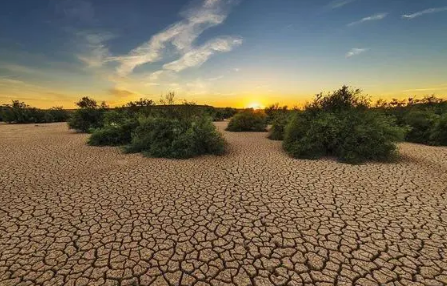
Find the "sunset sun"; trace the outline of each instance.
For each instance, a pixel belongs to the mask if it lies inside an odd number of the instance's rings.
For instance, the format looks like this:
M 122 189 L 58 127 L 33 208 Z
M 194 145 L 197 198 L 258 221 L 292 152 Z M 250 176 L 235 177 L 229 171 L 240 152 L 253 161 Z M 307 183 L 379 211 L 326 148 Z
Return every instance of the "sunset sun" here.
M 261 104 L 257 102 L 253 102 L 249 104 L 248 103 L 247 108 L 251 108 L 255 110 L 264 109 L 264 106 Z

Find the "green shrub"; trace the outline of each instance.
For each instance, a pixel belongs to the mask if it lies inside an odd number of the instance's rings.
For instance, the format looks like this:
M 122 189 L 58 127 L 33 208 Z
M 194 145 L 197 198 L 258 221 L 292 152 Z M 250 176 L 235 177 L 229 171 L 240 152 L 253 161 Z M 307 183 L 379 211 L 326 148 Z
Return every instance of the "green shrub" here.
M 295 114 L 286 127 L 283 148 L 293 157 L 311 159 L 316 159 L 326 156 L 334 156 L 343 162 L 355 164 L 370 160 L 377 161 L 386 161 L 395 158 L 397 149 L 395 142 L 402 140 L 407 129 L 397 126 L 392 118 L 373 111 L 368 110 L 369 102 L 366 98 L 362 96 L 359 90 L 350 90 L 345 86 L 340 89 L 326 96 L 318 95 L 314 102 L 306 106 L 306 110 L 299 114 Z
M 222 121 L 226 119 L 228 119 L 232 117 L 237 113 L 237 109 L 228 107 L 224 108 L 214 108 L 214 112 L 211 115 L 213 116 L 213 120 L 216 121 Z
M 397 158 L 397 148 L 395 142 L 403 141 L 406 130 L 397 126 L 391 118 L 386 116 L 370 112 L 352 112 L 345 116 L 341 126 L 340 133 L 338 138 L 342 138 L 337 143 L 335 154 L 341 161 L 349 163 L 356 164 L 371 160 L 378 161 L 389 161 Z
M 10 123 L 18 123 L 22 124 L 27 123 L 44 123 L 59 122 L 66 121 L 68 117 L 68 112 L 64 110 L 60 107 L 55 107 L 48 110 L 44 110 L 32 107 L 23 102 L 17 101 L 19 100 L 15 100 L 10 104 L 5 105 L 0 108 L 0 117 L 4 121 Z
M 442 115 L 441 115 L 434 125 L 431 132 L 430 137 L 431 142 L 435 145 L 447 146 L 447 113 L 446 113 Z
M 70 117 L 70 113 L 66 110 L 65 110 L 61 107 L 54 107 L 46 111 L 46 114 L 48 118 L 46 122 L 66 122 Z
M 426 144 L 430 143 L 430 135 L 439 116 L 434 113 L 429 111 L 411 111 L 405 116 L 404 120 L 405 124 L 409 126 L 411 130 L 407 134 L 405 140 L 409 142 Z
M 272 140 L 276 140 L 280 141 L 284 139 L 285 128 L 289 121 L 290 121 L 291 115 L 286 113 L 283 113 L 276 115 L 272 122 L 272 124 L 268 138 Z
M 269 106 L 264 109 L 264 111 L 267 117 L 266 120 L 268 124 L 272 124 L 275 119 L 280 116 L 282 116 L 288 112 L 288 107 L 286 106 L 280 106 L 279 103 L 275 103 L 275 104 Z
M 286 152 L 287 152 L 293 157 L 307 159 L 317 159 L 327 155 L 333 155 L 337 145 L 337 141 L 340 133 L 340 129 L 342 124 L 340 118 L 332 113 L 322 112 L 315 114 L 304 113 L 302 114 L 295 114 L 285 128 L 285 132 L 283 146 Z
M 131 144 L 124 149 L 127 153 L 142 152 L 147 155 L 153 157 L 176 158 L 188 158 L 206 154 L 214 154 L 218 155 L 224 153 L 225 145 L 223 138 L 217 131 L 210 118 L 206 117 L 198 117 L 185 119 L 181 119 L 166 117 L 141 117 L 139 120 L 139 125 L 136 129 L 133 135 Z
M 267 125 L 266 120 L 266 116 L 263 112 L 257 111 L 252 110 L 254 109 L 248 109 L 238 113 L 234 116 L 231 119 L 226 130 L 236 132 L 250 131 L 255 132 L 261 132 L 266 131 Z
M 70 129 L 74 129 L 79 132 L 88 132 L 92 130 L 100 128 L 104 126 L 103 116 L 108 107 L 103 103 L 99 106 L 96 101 L 87 97 L 83 97 L 80 101 L 76 103 L 79 108 L 75 111 L 74 111 L 69 120 L 68 123 Z
M 104 127 L 100 128 L 94 130 L 88 141 L 88 145 L 99 146 L 116 146 L 130 144 L 132 139 L 132 134 L 137 127 L 138 126 L 138 122 L 135 117 L 122 112 L 112 111 L 107 111 L 104 115 Z

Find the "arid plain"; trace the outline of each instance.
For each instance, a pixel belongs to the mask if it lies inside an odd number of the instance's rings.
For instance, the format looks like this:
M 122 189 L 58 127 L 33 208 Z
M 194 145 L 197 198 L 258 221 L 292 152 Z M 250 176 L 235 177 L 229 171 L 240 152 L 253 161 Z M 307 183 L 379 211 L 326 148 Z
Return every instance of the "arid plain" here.
M 401 161 L 392 164 L 372 163 L 361 165 L 341 164 L 329 159 L 314 161 L 291 159 L 281 150 L 281 143 L 268 140 L 265 133 L 230 133 L 223 131 L 226 123 L 216 123 L 228 142 L 229 153 L 223 156 L 206 156 L 185 160 L 173 160 L 145 158 L 139 154 L 125 155 L 118 148 L 86 146 L 87 135 L 70 132 L 65 123 L 36 125 L 0 125 L 0 285 L 447 285 L 447 148 L 400 143 Z

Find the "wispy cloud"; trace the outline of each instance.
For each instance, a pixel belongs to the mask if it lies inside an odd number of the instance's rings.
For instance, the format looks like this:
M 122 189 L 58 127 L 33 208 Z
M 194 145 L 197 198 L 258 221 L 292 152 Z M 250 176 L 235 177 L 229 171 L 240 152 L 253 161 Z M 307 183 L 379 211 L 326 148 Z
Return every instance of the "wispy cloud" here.
M 409 89 L 403 90 L 400 92 L 417 92 L 434 91 L 443 90 L 447 90 L 447 84 L 443 84 L 436 87 L 429 87 L 421 88 Z
M 223 37 L 211 40 L 203 45 L 197 48 L 193 49 L 186 53 L 179 59 L 175 61 L 168 63 L 163 66 L 164 69 L 179 72 L 187 68 L 199 66 L 206 62 L 211 56 L 217 52 L 230 52 L 233 48 L 242 44 L 242 39 L 238 38 L 230 37 Z
M 340 8 L 346 5 L 356 1 L 357 0 L 335 0 L 337 1 L 333 1 L 330 3 L 328 5 L 329 8 L 334 9 Z
M 209 81 L 216 81 L 224 78 L 224 75 L 219 75 L 221 76 L 218 76 L 206 79 Z
M 364 53 L 370 49 L 362 48 L 354 48 L 350 50 L 345 56 L 347 58 L 348 58 L 359 55 L 363 53 Z
M 158 34 L 153 35 L 149 41 L 134 49 L 127 55 L 115 57 L 109 57 L 108 61 L 118 61 L 120 64 L 117 69 L 118 75 L 125 76 L 132 72 L 136 67 L 145 64 L 160 61 L 163 57 L 164 51 L 170 43 L 182 57 L 178 60 L 172 63 L 166 65 L 167 69 L 178 71 L 191 66 L 203 64 L 214 52 L 225 51 L 229 50 L 217 48 L 215 42 L 222 44 L 223 39 L 215 39 L 201 47 L 196 48 L 192 46 L 194 42 L 205 30 L 223 23 L 227 16 L 231 7 L 235 1 L 231 0 L 204 0 L 199 7 L 193 7 L 181 13 L 184 19 L 172 25 Z M 229 43 L 236 41 L 226 38 Z
M 352 26 L 360 24 L 366 22 L 372 21 L 376 21 L 384 19 L 388 14 L 389 13 L 379 13 L 361 19 L 361 20 L 350 23 L 346 26 Z
M 91 32 L 80 32 L 76 34 L 80 40 L 80 45 L 82 50 L 82 54 L 77 55 L 78 59 L 85 63 L 89 67 L 98 67 L 103 65 L 107 60 L 110 55 L 109 50 L 106 45 L 106 42 L 116 37 L 110 33 L 103 33 L 99 32 L 95 33 Z
M 407 19 L 411 19 L 422 16 L 427 14 L 431 14 L 436 13 L 443 12 L 447 11 L 447 7 L 442 7 L 438 8 L 431 8 L 421 11 L 412 14 L 408 14 L 402 15 L 402 18 Z

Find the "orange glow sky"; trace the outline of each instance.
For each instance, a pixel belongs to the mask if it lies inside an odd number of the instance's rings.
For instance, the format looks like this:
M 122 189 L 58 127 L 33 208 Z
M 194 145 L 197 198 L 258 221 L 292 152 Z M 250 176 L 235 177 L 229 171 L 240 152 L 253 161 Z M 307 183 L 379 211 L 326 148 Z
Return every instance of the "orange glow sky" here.
M 170 1 L 138 0 L 121 1 L 65 0 L 23 0 L 19 1 L 2 1 L 0 7 L 0 104 L 10 103 L 15 98 L 30 105 L 43 108 L 58 106 L 74 109 L 76 100 L 86 95 L 111 106 L 119 106 L 136 99 L 147 98 L 157 101 L 167 92 L 174 91 L 179 102 L 184 100 L 221 107 L 229 106 L 241 108 L 252 105 L 267 106 L 274 103 L 291 106 L 301 106 L 317 93 L 334 91 L 344 85 L 362 89 L 372 100 L 415 97 L 434 94 L 439 97 L 447 98 L 447 8 L 444 0 L 418 1 L 307 0 L 303 1 L 289 0 L 278 1 L 266 0 L 189 0 Z

